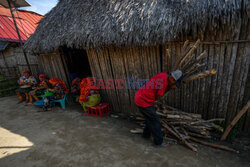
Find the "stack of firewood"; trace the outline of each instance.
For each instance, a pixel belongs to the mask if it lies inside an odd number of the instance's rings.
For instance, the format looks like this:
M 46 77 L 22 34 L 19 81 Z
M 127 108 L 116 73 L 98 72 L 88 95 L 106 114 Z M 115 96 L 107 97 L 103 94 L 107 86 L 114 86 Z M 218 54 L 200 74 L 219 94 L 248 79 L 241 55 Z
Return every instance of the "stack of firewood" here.
M 223 128 L 213 122 L 221 122 L 225 120 L 220 118 L 208 120 L 203 120 L 200 114 L 187 113 L 161 103 L 158 103 L 155 105 L 157 114 L 160 116 L 162 127 L 162 131 L 164 135 L 166 140 L 176 143 L 180 143 L 191 149 L 193 151 L 197 152 L 197 146 L 194 142 L 212 147 L 229 151 L 236 152 L 235 150 L 222 145 L 211 143 L 211 141 L 215 139 L 212 134 L 219 131 L 223 132 Z M 145 121 L 144 117 L 138 115 L 132 118 L 136 119 L 135 120 L 142 128 L 138 128 L 131 132 L 137 133 L 135 132 L 141 133 L 144 126 L 145 126 Z
M 173 53 L 171 54 L 169 50 L 167 48 L 166 52 L 168 61 L 168 73 L 178 69 L 182 71 L 183 73 L 183 84 L 185 84 L 197 79 L 209 77 L 217 73 L 215 69 L 211 69 L 203 71 L 201 70 L 207 65 L 201 62 L 207 57 L 207 55 L 206 51 L 203 51 L 200 55 L 196 55 L 195 53 L 201 42 L 199 39 L 194 43 L 190 42 L 187 40 L 182 47 L 180 57 L 179 57 Z M 171 64 L 173 57 L 175 57 L 175 64 L 173 67 Z

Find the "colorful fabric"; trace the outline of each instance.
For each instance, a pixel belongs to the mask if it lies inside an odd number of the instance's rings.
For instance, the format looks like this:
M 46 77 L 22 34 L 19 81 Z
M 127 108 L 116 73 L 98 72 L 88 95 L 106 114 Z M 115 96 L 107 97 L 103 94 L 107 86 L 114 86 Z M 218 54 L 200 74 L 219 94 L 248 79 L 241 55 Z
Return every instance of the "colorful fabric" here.
M 48 84 L 48 80 L 43 80 L 45 81 L 41 81 L 38 86 L 37 89 L 37 90 L 41 89 L 45 89 L 49 88 Z
M 168 77 L 166 73 L 167 72 L 163 72 L 158 74 L 153 77 L 136 92 L 134 100 L 137 106 L 145 108 L 146 107 L 154 106 L 153 105 L 156 100 L 156 95 L 163 96 L 168 85 Z
M 82 101 L 87 102 L 90 95 L 91 96 L 93 94 L 98 94 L 100 92 L 100 88 L 99 88 L 94 84 L 93 79 L 94 78 L 88 77 L 83 79 L 82 80 L 80 86 L 81 93 L 80 96 L 80 101 Z
M 64 97 L 64 88 L 62 84 L 59 84 L 55 85 L 53 89 L 54 91 L 55 100 L 56 99 L 60 99 Z
M 71 89 L 71 93 L 75 95 L 79 95 L 80 93 L 79 86 L 77 85 L 72 85 Z
M 78 96 L 80 95 L 80 85 L 79 84 L 81 80 L 79 79 L 81 78 L 76 78 L 72 81 L 71 94 L 73 94 L 75 96 L 79 95 Z
M 81 104 L 85 111 L 86 111 L 86 107 L 91 107 L 96 105 L 100 103 L 101 99 L 101 98 L 100 94 L 92 94 L 91 96 L 90 94 L 88 101 L 86 102 L 82 101 L 78 102 Z
M 24 76 L 23 76 L 19 78 L 18 83 L 20 85 L 31 85 L 32 86 L 37 84 L 37 82 L 34 76 L 29 76 L 29 78 L 27 78 Z
M 31 74 L 29 70 L 24 70 L 23 73 L 27 73 Z
M 76 78 L 72 81 L 72 85 L 77 85 L 81 80 L 81 79 L 77 77 L 78 78 Z
M 49 82 L 52 86 L 56 86 L 56 85 L 60 84 L 63 89 L 64 93 L 69 93 L 69 90 L 66 85 L 65 82 L 57 78 L 51 78 L 49 81 Z

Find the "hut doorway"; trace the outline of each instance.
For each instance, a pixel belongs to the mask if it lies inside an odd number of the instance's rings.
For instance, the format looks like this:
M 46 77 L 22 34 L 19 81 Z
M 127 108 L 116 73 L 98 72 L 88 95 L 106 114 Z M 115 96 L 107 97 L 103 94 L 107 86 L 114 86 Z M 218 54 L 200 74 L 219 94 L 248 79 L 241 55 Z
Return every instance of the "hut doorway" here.
M 63 50 L 64 52 L 66 62 L 70 76 L 70 80 L 72 80 L 74 75 L 78 74 L 76 75 L 80 78 L 89 77 L 87 76 L 92 76 L 90 65 L 89 63 L 87 54 L 85 50 L 81 49 L 64 48 Z

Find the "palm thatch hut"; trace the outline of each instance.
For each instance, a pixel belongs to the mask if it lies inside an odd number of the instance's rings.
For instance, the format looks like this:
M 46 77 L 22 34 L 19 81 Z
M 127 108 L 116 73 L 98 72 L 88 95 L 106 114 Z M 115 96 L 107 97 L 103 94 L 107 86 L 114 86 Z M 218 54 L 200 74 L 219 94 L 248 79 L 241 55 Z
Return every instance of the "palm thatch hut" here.
M 197 50 L 197 55 L 206 50 L 209 56 L 204 61 L 206 69 L 216 68 L 217 74 L 210 78 L 197 80 L 170 94 L 166 100 L 169 104 L 188 112 L 201 113 L 204 118 L 226 117 L 229 122 L 249 99 L 249 85 L 250 79 L 249 67 L 250 61 L 249 44 L 250 36 L 249 32 L 250 0 L 244 0 L 84 0 L 59 0 L 58 4 L 42 19 L 36 31 L 25 44 L 27 50 L 39 56 L 45 72 L 49 75 L 59 77 L 65 80 L 69 80 L 69 74 L 72 70 L 72 64 L 80 72 L 86 71 L 89 65 L 93 76 L 103 79 L 149 78 L 162 71 L 168 71 L 168 67 L 174 65 L 182 51 L 183 42 L 187 39 L 194 41 L 201 38 L 202 44 Z M 104 100 L 110 103 L 113 110 L 128 113 L 137 112 L 133 100 L 136 89 L 121 89 L 117 88 L 102 90 Z M 241 119 L 240 126 L 244 132 L 250 132 L 250 114 L 249 112 Z M 166 48 L 175 56 L 169 63 L 166 54 Z M 81 62 L 80 66 L 77 62 Z

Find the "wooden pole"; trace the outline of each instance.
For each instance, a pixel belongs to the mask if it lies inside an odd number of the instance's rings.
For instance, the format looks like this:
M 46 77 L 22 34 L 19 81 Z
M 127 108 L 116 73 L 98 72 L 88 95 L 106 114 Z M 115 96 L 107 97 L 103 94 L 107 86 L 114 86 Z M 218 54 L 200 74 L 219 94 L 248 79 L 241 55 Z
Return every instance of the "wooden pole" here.
M 230 123 L 221 137 L 220 141 L 221 140 L 225 140 L 231 130 L 238 121 L 246 112 L 250 106 L 250 99 L 248 102 L 243 108 L 235 117 L 231 123 Z
M 16 22 L 12 9 L 12 7 L 10 1 L 11 0 L 8 0 L 8 2 L 10 10 L 13 20 L 16 30 L 19 40 L 19 42 L 21 46 L 25 59 L 29 70 L 31 72 L 30 64 L 29 63 L 26 53 L 23 48 L 23 44 L 21 38 L 18 28 Z
M 174 136 L 178 139 L 185 145 L 192 150 L 192 151 L 197 152 L 197 149 L 194 147 L 189 143 L 182 137 L 177 134 L 165 123 L 162 124 L 162 125 L 170 134 Z
M 229 148 L 225 146 L 215 144 L 199 140 L 195 138 L 190 136 L 189 139 L 198 143 L 208 146 L 219 149 L 233 152 L 237 153 L 239 152 L 231 148 Z

